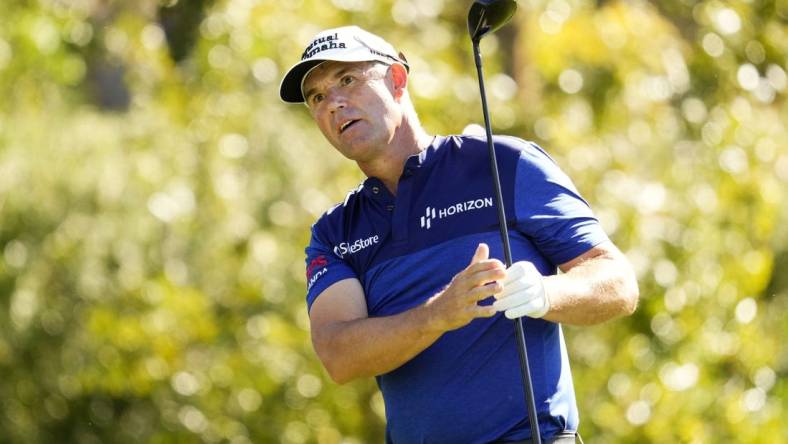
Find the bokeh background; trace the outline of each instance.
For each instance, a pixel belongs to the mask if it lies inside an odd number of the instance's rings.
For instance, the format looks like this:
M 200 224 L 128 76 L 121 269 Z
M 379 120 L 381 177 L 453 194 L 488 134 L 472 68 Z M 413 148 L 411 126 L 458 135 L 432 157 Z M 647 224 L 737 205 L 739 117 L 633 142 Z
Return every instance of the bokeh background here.
M 277 83 L 314 33 L 324 28 L 354 23 L 383 35 L 407 55 L 412 67 L 411 90 L 424 125 L 433 133 L 452 134 L 482 119 L 465 17 L 470 1 L 428 0 L 190 0 L 2 0 L 0 16 L 0 442 L 17 443 L 371 443 L 383 441 L 383 404 L 372 379 L 337 387 L 327 377 L 311 349 L 304 298 L 304 250 L 311 222 L 363 179 L 354 164 L 340 157 L 322 138 L 303 107 L 279 102 Z M 788 301 L 788 120 L 787 93 L 788 2 L 784 0 L 687 0 L 665 1 L 522 0 L 514 22 L 482 43 L 494 131 L 537 141 L 570 173 L 609 233 L 636 266 L 642 299 L 634 316 L 592 327 L 565 327 L 586 443 L 787 443 Z

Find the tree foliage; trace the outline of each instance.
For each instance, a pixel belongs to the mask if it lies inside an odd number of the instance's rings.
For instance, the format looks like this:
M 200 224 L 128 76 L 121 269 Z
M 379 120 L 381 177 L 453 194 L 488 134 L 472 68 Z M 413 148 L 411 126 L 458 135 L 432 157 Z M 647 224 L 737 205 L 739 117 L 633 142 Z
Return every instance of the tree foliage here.
M 0 223 L 0 442 L 381 442 L 383 403 L 372 379 L 337 387 L 327 378 L 311 348 L 304 299 L 303 251 L 312 221 L 362 179 L 356 167 L 329 148 L 303 108 L 278 101 L 278 80 L 318 29 L 353 23 L 381 34 L 405 53 L 411 64 L 410 89 L 427 130 L 448 135 L 482 119 L 465 22 L 466 2 L 398 0 L 267 1 L 243 0 L 143 2 L 39 0 L 7 0 L 0 21 Z M 636 266 L 642 299 L 635 316 L 592 327 L 565 327 L 586 442 L 721 442 L 770 443 L 788 440 L 785 426 L 788 359 L 782 340 L 788 336 L 788 229 L 787 34 L 788 6 L 784 1 L 683 0 L 679 2 L 524 0 L 512 24 L 482 42 L 494 130 L 537 141 L 551 153 L 590 202 L 608 232 Z

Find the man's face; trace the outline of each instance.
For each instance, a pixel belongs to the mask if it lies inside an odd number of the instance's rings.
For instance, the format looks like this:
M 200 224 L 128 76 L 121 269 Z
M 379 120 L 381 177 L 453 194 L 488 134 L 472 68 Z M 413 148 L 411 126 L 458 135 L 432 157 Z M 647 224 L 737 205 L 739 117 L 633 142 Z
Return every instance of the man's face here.
M 305 100 L 313 118 L 328 141 L 347 158 L 360 162 L 368 162 L 372 160 L 387 147 L 402 119 L 402 115 L 398 101 L 394 96 L 390 72 L 386 66 L 367 62 L 331 62 L 322 63 L 310 72 L 304 82 L 303 88 Z

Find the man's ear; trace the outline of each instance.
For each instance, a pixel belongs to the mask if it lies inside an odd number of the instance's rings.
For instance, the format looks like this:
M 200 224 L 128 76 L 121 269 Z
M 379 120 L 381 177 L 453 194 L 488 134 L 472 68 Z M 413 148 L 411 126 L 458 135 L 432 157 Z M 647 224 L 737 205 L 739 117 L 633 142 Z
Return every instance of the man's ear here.
M 406 68 L 402 65 L 398 63 L 393 63 L 395 64 L 390 65 L 389 72 L 390 70 L 393 89 L 392 93 L 395 99 L 400 99 L 406 90 L 408 81 L 408 74 Z

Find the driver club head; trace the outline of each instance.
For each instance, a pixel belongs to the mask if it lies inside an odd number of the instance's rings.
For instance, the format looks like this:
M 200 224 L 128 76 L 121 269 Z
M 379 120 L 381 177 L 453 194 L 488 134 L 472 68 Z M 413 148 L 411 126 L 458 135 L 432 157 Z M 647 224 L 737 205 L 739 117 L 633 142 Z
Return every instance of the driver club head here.
M 475 0 L 468 13 L 468 28 L 472 41 L 479 42 L 486 35 L 497 30 L 509 21 L 517 9 L 517 3 L 513 0 Z

